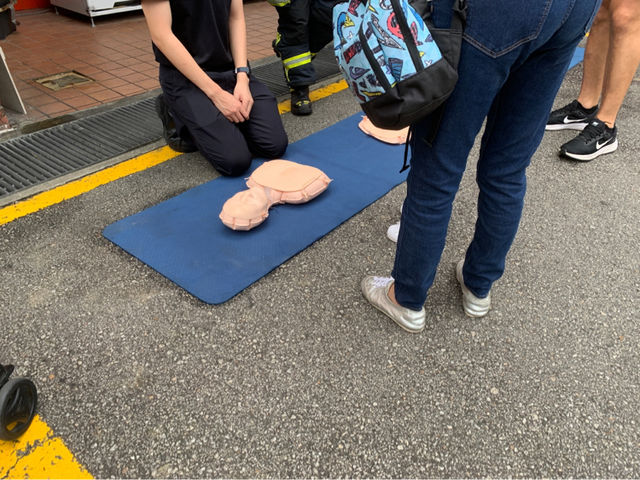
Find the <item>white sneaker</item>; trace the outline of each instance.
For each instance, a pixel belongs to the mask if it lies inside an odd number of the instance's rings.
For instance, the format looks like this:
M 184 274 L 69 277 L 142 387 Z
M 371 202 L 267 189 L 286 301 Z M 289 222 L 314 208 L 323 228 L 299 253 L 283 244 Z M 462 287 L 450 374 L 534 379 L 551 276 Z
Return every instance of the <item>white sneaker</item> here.
M 486 298 L 478 298 L 468 289 L 464 283 L 463 276 L 463 270 L 464 260 L 461 260 L 456 267 L 456 277 L 460 285 L 462 293 L 462 305 L 466 315 L 475 318 L 479 318 L 485 316 L 488 312 L 491 306 L 491 296 L 490 291 Z
M 400 226 L 400 222 L 398 222 L 388 227 L 387 232 L 386 234 L 388 239 L 397 244 Z
M 406 331 L 412 333 L 418 333 L 424 330 L 426 322 L 426 313 L 424 307 L 419 311 L 417 311 L 403 307 L 392 302 L 388 295 L 389 290 L 393 283 L 393 278 L 387 277 L 383 277 L 367 276 L 362 280 L 361 285 L 362 292 L 365 298 L 377 309 L 385 314 Z
M 400 227 L 400 221 L 398 221 L 398 222 L 390 226 L 387 231 L 387 238 L 393 242 L 397 244 Z M 401 204 L 400 209 L 400 214 L 402 214 L 403 206 L 403 204 Z

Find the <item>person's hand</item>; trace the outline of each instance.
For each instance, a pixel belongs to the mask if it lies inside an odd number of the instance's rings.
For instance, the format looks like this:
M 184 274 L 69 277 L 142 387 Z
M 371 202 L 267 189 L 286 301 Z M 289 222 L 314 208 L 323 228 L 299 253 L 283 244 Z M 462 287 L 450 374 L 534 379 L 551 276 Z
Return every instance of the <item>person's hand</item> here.
M 245 119 L 249 119 L 249 115 L 252 108 L 254 102 L 250 91 L 249 84 L 249 80 L 246 74 L 239 73 L 234 91 L 234 96 L 242 105 L 241 109 L 241 113 Z
M 247 118 L 242 115 L 243 104 L 234 96 L 224 90 L 220 89 L 216 94 L 210 97 L 213 103 L 224 116 L 230 121 L 234 123 L 238 123 L 242 122 Z

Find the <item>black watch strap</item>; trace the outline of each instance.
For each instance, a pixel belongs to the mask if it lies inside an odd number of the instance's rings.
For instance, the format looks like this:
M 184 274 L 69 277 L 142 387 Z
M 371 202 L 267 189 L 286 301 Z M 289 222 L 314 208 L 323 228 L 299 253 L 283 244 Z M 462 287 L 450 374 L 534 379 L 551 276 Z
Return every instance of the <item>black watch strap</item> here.
M 246 66 L 243 67 L 237 67 L 234 69 L 234 73 L 246 73 L 248 76 L 251 72 L 250 67 Z

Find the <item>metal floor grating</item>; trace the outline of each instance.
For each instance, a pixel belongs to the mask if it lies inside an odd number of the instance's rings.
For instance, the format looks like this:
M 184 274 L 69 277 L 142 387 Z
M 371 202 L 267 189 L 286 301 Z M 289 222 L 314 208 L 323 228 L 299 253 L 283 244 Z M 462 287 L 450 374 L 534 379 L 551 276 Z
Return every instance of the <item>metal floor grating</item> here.
M 83 169 L 102 162 L 136 148 L 158 140 L 162 134 L 161 123 L 154 111 L 154 99 L 150 98 L 136 103 L 93 115 L 0 143 L 0 199 L 16 192 Z
M 159 140 L 162 136 L 162 127 L 154 109 L 154 98 L 148 98 L 136 103 L 119 107 L 6 141 L 0 143 L 0 205 L 17 199 L 22 191 L 27 195 L 33 193 L 34 188 L 52 180 L 78 172 Z M 285 83 L 280 60 L 253 68 L 253 74 L 267 85 L 277 97 L 289 92 Z M 314 63 L 319 81 L 339 73 L 330 45 L 317 54 Z

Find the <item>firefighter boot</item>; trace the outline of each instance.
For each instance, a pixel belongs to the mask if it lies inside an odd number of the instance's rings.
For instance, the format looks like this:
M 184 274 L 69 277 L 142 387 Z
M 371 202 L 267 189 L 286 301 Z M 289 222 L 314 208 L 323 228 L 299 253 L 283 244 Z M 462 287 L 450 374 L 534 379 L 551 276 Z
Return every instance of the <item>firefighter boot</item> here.
M 312 114 L 312 109 L 311 102 L 309 96 L 309 90 L 308 86 L 303 87 L 296 87 L 291 89 L 291 113 L 297 116 L 303 116 Z

